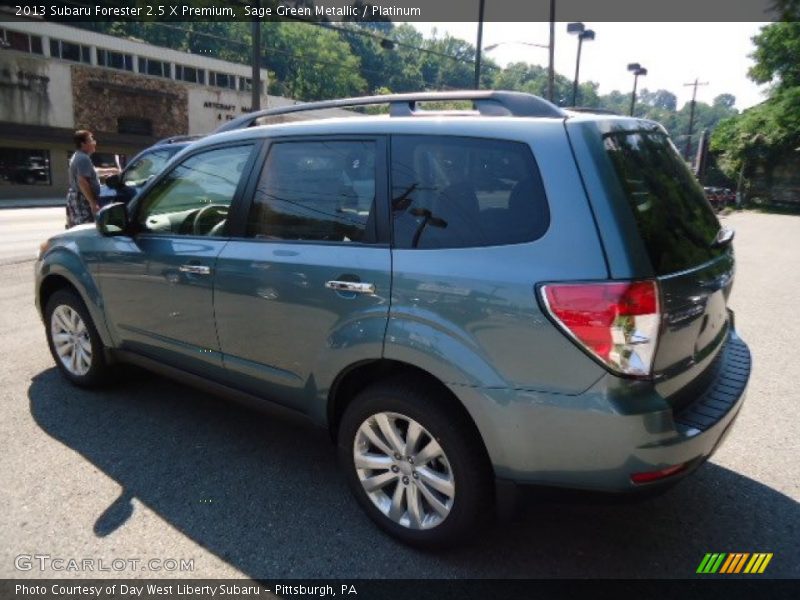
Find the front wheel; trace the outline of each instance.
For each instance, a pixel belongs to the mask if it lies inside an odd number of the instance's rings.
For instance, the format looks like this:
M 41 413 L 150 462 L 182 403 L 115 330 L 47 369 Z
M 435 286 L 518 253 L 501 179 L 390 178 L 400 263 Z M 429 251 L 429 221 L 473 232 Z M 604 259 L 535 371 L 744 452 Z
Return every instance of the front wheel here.
M 71 290 L 62 289 L 54 293 L 48 301 L 45 310 L 47 340 L 52 355 L 58 367 L 67 379 L 79 386 L 92 387 L 104 383 L 107 379 L 109 367 L 104 355 L 104 348 L 86 307 L 80 297 Z
M 352 490 L 361 505 L 378 526 L 403 542 L 419 546 L 437 547 L 450 546 L 476 534 L 492 514 L 491 469 L 480 442 L 467 419 L 437 402 L 435 389 L 397 383 L 371 387 L 354 399 L 342 418 L 339 435 L 339 456 Z

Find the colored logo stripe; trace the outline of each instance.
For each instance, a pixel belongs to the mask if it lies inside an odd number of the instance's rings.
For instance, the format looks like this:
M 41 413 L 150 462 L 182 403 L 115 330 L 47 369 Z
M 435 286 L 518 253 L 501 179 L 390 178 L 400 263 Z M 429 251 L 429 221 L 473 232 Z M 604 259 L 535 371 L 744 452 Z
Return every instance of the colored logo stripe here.
M 733 553 L 728 555 L 728 558 L 723 565 L 720 571 L 720 573 L 726 574 L 739 573 L 744 565 L 745 562 L 750 555 L 749 553 Z
M 771 559 L 774 553 L 755 553 L 745 569 L 743 573 L 763 573 Z
M 762 574 L 773 557 L 773 553 L 706 553 L 696 571 L 698 574 L 737 574 L 741 573 L 750 574 Z
M 727 553 L 707 553 L 696 572 L 706 574 L 712 574 L 716 573 Z

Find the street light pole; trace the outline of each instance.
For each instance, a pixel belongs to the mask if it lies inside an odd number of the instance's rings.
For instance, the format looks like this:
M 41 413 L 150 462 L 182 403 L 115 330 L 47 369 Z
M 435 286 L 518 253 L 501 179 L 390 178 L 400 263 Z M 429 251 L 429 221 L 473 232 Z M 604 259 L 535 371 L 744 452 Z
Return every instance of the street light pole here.
M 482 42 L 483 24 L 484 16 L 485 0 L 480 0 L 479 7 L 479 19 L 477 35 L 475 69 L 474 82 L 474 87 L 476 90 L 480 89 L 481 53 L 482 55 Z
M 595 31 L 585 29 L 584 23 L 577 23 L 569 23 L 567 26 L 568 33 L 573 34 L 577 34 L 578 38 L 578 48 L 576 61 L 575 76 L 573 83 L 572 100 L 571 106 L 577 106 L 579 74 L 582 44 L 585 39 L 590 41 L 595 39 Z
M 642 67 L 639 63 L 629 63 L 627 69 L 634 73 L 634 83 L 633 90 L 631 98 L 630 111 L 630 116 L 634 116 L 634 110 L 636 98 L 636 94 L 638 79 L 639 76 L 647 76 L 647 69 Z
M 256 111 L 260 110 L 261 88 L 261 35 L 260 19 L 254 18 L 252 25 L 252 73 L 251 82 L 252 90 L 251 111 Z M 256 0 L 255 7 L 260 10 L 260 0 Z M 260 11 L 255 14 L 259 14 Z
M 550 28 L 549 51 L 548 82 L 548 100 L 553 103 L 554 100 L 554 63 L 555 41 L 555 20 L 556 0 L 550 0 Z

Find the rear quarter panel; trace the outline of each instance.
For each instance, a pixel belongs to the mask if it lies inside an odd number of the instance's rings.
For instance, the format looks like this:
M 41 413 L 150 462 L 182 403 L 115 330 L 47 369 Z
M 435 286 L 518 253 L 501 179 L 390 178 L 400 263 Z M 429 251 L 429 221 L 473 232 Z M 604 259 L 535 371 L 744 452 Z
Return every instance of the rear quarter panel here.
M 466 135 L 528 143 L 540 170 L 549 204 L 551 224 L 544 235 L 533 242 L 513 245 L 439 250 L 393 250 L 392 300 L 384 357 L 419 365 L 449 384 L 494 388 L 527 389 L 572 394 L 583 392 L 603 375 L 603 369 L 574 346 L 544 315 L 536 298 L 536 284 L 549 281 L 606 279 L 608 273 L 604 255 L 583 186 L 561 120 L 514 120 L 510 122 L 493 121 L 491 129 L 443 129 L 440 135 Z

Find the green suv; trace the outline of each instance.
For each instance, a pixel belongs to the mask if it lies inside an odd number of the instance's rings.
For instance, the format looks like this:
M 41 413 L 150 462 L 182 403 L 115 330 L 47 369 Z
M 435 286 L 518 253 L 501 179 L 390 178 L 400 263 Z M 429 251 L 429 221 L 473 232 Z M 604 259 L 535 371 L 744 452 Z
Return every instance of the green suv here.
M 663 487 L 680 479 L 709 457 L 731 426 L 741 406 L 750 372 L 750 351 L 736 333 L 728 301 L 735 271 L 731 232 L 723 227 L 661 125 L 640 119 L 564 111 L 535 96 L 509 92 L 449 92 L 358 98 L 300 105 L 246 115 L 179 152 L 130 204 L 105 206 L 94 225 L 78 226 L 45 242 L 36 263 L 36 302 L 43 318 L 50 350 L 63 376 L 78 386 L 106 383 L 116 363 L 133 363 L 256 405 L 278 403 L 329 429 L 356 500 L 380 527 L 407 543 L 432 546 L 451 544 L 478 531 L 519 483 L 622 493 Z M 390 105 L 385 115 L 259 125 L 259 119 L 287 113 L 330 108 L 354 108 L 382 103 Z M 473 111 L 430 111 L 423 103 L 471 100 Z

